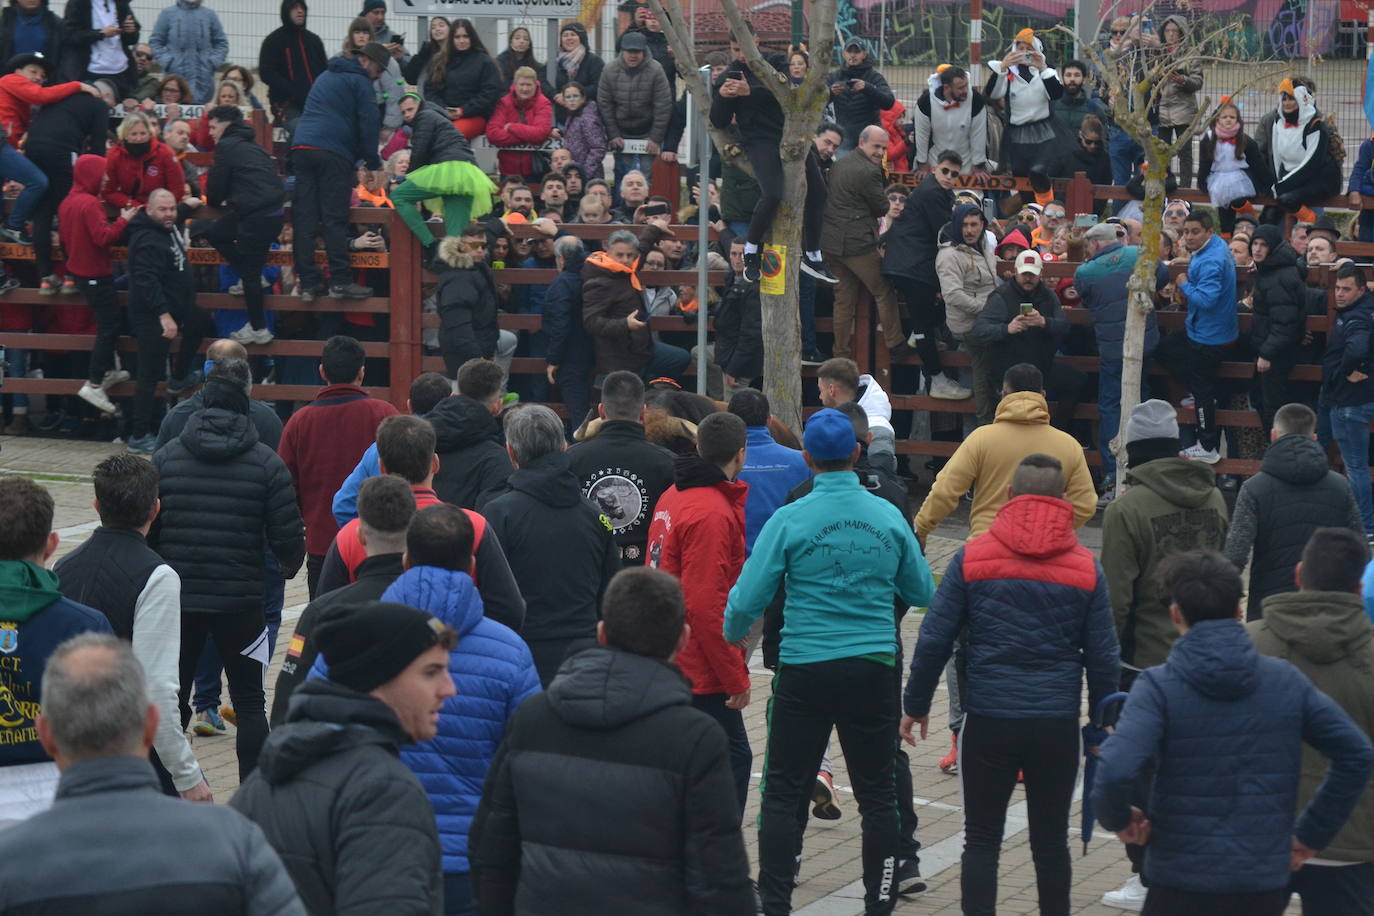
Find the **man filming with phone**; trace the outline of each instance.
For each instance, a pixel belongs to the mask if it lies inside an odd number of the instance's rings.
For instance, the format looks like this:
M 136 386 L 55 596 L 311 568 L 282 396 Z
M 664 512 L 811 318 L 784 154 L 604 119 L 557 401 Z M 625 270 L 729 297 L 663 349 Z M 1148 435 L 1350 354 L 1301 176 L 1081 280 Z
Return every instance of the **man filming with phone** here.
M 1000 378 L 1013 364 L 1026 363 L 1036 366 L 1044 377 L 1046 390 L 1055 396 L 1052 426 L 1069 433 L 1072 418 L 1088 380 L 1085 373 L 1054 360 L 1056 350 L 1070 328 L 1054 290 L 1042 282 L 1043 259 L 1035 250 L 1026 250 L 1016 257 L 1014 275 L 1000 284 L 989 297 L 970 334 L 973 341 L 989 348 L 994 378 Z
M 404 37 L 391 29 L 385 20 L 387 9 L 385 0 L 364 0 L 361 16 L 369 21 L 373 28 L 375 41 L 383 46 L 399 64 L 403 65 L 410 61 L 411 55 L 404 49 Z

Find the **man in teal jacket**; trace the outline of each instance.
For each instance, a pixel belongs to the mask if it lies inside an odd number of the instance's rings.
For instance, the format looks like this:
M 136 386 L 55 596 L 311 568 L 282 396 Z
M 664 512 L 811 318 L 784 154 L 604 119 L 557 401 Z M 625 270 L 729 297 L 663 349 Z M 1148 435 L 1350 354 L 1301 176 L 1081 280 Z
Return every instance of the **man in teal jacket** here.
M 866 492 L 851 469 L 859 453 L 851 421 L 841 412 L 828 408 L 811 417 L 804 434 L 805 454 L 817 477 L 811 494 L 778 510 L 765 524 L 727 602 L 724 638 L 741 643 L 782 584 L 786 585 L 785 621 L 774 682 L 759 838 L 760 892 L 764 914 L 788 914 L 801 837 L 797 809 L 809 795 L 832 728 L 837 729 L 862 819 L 865 913 L 890 913 L 896 901 L 899 831 L 892 770 L 898 718 L 897 636 L 892 613 L 893 593 L 913 606 L 925 606 L 933 593 L 933 581 L 908 519 L 892 505 Z

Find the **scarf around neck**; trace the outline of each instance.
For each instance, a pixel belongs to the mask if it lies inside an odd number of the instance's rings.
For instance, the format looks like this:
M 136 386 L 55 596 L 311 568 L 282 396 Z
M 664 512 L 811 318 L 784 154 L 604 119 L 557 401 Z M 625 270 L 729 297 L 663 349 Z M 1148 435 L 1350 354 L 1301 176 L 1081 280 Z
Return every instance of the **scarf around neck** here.
M 587 50 L 585 45 L 580 42 L 573 51 L 560 51 L 558 56 L 561 67 L 570 77 L 574 76 L 581 65 Z

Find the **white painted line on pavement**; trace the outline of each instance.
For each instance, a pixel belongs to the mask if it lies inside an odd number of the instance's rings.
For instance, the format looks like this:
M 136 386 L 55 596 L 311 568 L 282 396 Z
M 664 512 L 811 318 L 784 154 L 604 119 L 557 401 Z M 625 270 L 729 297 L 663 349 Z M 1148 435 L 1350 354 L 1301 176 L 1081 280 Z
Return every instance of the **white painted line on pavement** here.
M 58 529 L 57 531 L 60 540 L 69 540 L 79 535 L 86 534 L 98 528 L 101 524 L 99 520 L 89 522 Z

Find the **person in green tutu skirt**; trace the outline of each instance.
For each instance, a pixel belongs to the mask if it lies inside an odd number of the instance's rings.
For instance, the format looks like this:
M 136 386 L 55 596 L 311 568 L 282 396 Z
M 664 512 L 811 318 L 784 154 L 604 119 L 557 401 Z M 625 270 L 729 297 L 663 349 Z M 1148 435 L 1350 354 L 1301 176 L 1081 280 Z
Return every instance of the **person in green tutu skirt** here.
M 424 263 L 431 261 L 438 246 L 418 207 L 422 201 L 441 200 L 446 235 L 457 236 L 472 220 L 481 218 L 492 210 L 492 199 L 498 188 L 477 165 L 469 144 L 440 107 L 424 100 L 416 93 L 405 93 L 399 104 L 404 121 L 411 127 L 411 164 L 404 181 L 391 191 L 391 198 L 401 219 L 424 247 Z

